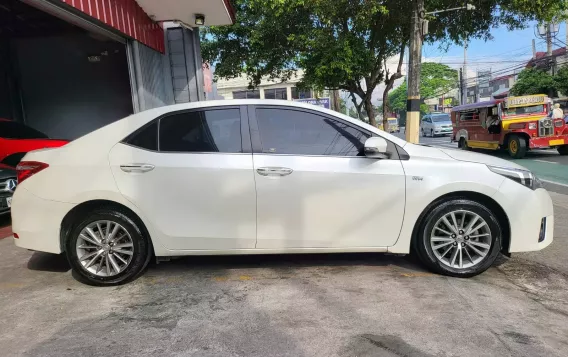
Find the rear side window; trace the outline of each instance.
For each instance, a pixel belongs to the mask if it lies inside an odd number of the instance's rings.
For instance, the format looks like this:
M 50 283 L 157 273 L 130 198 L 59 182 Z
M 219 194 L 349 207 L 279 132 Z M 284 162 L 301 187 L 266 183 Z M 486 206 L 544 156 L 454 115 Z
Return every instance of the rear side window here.
M 240 112 L 239 109 L 214 109 L 210 110 L 205 110 L 174 114 L 160 119 L 159 134 L 159 151 L 164 152 L 207 152 L 238 153 L 242 153 Z
M 36 130 L 17 122 L 11 121 L 0 121 L 0 137 L 8 139 L 44 139 L 48 138 L 48 136 Z
M 158 150 L 158 146 L 157 142 L 158 136 L 158 123 L 159 122 L 155 121 L 138 131 L 133 134 L 124 141 L 133 146 L 144 149 L 156 151 Z

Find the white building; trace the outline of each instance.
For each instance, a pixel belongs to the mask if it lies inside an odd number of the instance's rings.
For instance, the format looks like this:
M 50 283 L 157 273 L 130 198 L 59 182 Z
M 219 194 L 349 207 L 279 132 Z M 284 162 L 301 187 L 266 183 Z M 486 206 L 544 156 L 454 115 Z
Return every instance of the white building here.
M 260 84 L 257 88 L 249 89 L 249 80 L 243 75 L 236 78 L 226 80 L 221 78 L 216 84 L 217 90 L 217 94 L 225 99 L 276 99 L 289 100 L 314 98 L 315 94 L 312 90 L 301 90 L 296 85 L 301 81 L 303 72 L 298 70 L 295 75 L 289 80 L 284 82 L 278 81 L 272 81 L 268 79 L 262 79 Z M 327 95 L 319 95 L 321 97 Z

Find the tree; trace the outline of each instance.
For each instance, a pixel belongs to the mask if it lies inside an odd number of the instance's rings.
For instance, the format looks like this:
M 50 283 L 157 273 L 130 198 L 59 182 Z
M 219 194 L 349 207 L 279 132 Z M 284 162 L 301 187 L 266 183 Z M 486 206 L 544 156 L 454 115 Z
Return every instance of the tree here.
M 516 95 L 544 94 L 555 93 L 557 84 L 552 76 L 548 72 L 533 68 L 527 68 L 520 73 L 517 80 L 511 89 L 509 94 Z
M 202 32 L 202 53 L 205 60 L 216 65 L 215 77 L 232 78 L 246 73 L 252 87 L 258 86 L 262 77 L 287 80 L 298 69 L 303 69 L 303 85 L 317 89 L 344 90 L 352 94 L 352 102 L 357 103 L 356 97 L 360 97 L 360 105 L 355 107 L 360 115 L 364 106 L 371 125 L 376 125 L 374 108 L 371 102 L 372 91 L 381 83 L 385 83 L 388 92 L 396 79 L 400 78 L 404 47 L 409 41 L 410 14 L 411 0 L 232 0 L 236 13 L 236 23 L 231 26 L 205 28 Z M 491 38 L 490 29 L 500 24 L 505 24 L 510 28 L 521 28 L 533 20 L 547 20 L 566 11 L 568 4 L 565 0 L 486 0 L 475 3 L 476 10 L 441 13 L 431 20 L 426 40 L 431 42 L 440 40 L 462 44 L 468 38 Z M 455 7 L 456 2 L 452 0 L 426 0 L 426 11 Z M 391 72 L 386 64 L 388 59 L 398 55 L 397 68 Z M 388 111 L 388 103 L 383 108 Z
M 568 65 L 565 65 L 559 69 L 554 79 L 555 81 L 556 89 L 561 92 L 563 96 L 568 96 Z
M 429 62 L 422 63 L 422 69 L 420 79 L 420 86 L 421 96 L 426 99 L 439 97 L 456 87 L 458 80 L 458 76 L 457 71 L 444 64 Z M 406 81 L 389 94 L 390 109 L 400 112 L 406 110 L 407 90 Z M 421 111 L 425 112 L 427 107 L 428 106 L 421 105 Z

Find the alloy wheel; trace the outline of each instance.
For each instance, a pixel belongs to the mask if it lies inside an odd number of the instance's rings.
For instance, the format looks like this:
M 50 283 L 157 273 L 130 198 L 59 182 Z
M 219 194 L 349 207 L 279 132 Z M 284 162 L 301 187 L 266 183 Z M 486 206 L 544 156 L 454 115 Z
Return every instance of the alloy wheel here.
M 78 259 L 83 268 L 92 274 L 101 277 L 107 277 L 114 276 L 122 272 L 129 266 L 134 254 L 134 246 L 132 238 L 126 229 L 121 225 L 112 221 L 104 220 L 106 221 L 97 221 L 89 224 L 81 231 L 76 241 L 76 250 Z
M 439 219 L 435 224 L 430 235 L 430 245 L 435 256 L 441 263 L 455 269 L 463 269 L 470 268 L 480 263 L 490 252 L 492 241 L 492 236 L 490 228 L 486 221 L 480 216 L 473 212 L 465 210 L 457 210 L 446 214 Z

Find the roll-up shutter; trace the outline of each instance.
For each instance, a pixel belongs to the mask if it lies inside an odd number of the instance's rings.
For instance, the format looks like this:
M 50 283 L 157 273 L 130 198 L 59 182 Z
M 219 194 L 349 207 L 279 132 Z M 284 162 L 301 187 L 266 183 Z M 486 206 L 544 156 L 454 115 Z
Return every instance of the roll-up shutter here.
M 133 93 L 134 100 L 139 105 L 134 111 L 142 111 L 170 104 L 174 101 L 167 95 L 165 83 L 166 78 L 164 75 L 164 56 L 160 53 L 136 41 L 129 42 L 129 47 L 131 54 L 132 67 L 135 80 L 132 87 L 137 89 Z

